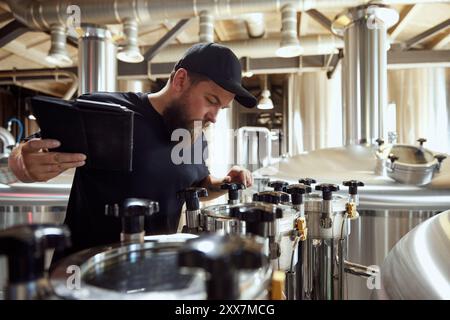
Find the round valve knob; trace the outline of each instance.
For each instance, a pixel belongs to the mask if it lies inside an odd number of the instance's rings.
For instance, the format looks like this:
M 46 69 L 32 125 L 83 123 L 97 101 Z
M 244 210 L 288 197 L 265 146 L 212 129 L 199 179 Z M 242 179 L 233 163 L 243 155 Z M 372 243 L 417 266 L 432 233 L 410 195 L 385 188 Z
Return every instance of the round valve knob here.
M 255 193 L 253 196 L 253 201 L 257 201 L 274 204 L 278 204 L 288 202 L 290 202 L 290 196 L 288 193 L 281 191 L 262 191 L 264 192 Z
M 339 190 L 339 186 L 335 184 L 319 184 L 321 185 L 316 185 L 315 190 L 322 191 L 323 195 L 323 200 L 332 200 L 332 192 L 334 192 Z
M 292 203 L 294 205 L 299 205 L 303 203 L 303 195 L 309 193 L 313 190 L 312 189 L 309 185 L 299 184 L 292 184 L 294 185 L 289 185 L 286 190 L 287 193 L 291 195 Z
M 105 215 L 109 216 L 120 217 L 122 220 L 122 233 L 126 234 L 130 234 L 139 233 L 144 231 L 144 217 L 153 215 L 155 213 L 159 212 L 159 203 L 157 202 L 146 199 L 134 198 L 128 198 L 124 200 L 121 208 L 118 204 L 105 205 Z
M 267 231 L 266 224 L 275 220 L 283 217 L 283 210 L 277 206 L 271 205 L 258 205 L 256 206 L 249 206 L 233 207 L 230 212 L 230 216 L 246 222 L 246 231 L 249 233 L 265 237 L 267 236 Z
M 356 195 L 358 192 L 358 187 L 360 186 L 364 186 L 364 183 L 360 181 L 354 180 L 343 181 L 343 185 L 349 187 L 349 194 L 352 195 Z
M 388 155 L 388 157 L 390 160 L 392 164 L 399 159 L 399 157 L 394 155 L 394 153 L 393 155 L 392 153 Z
M 239 190 L 241 190 L 245 188 L 244 184 L 238 183 L 224 183 L 221 185 L 221 189 L 224 190 L 228 190 L 228 199 L 231 200 L 238 200 L 239 198 Z
M 197 187 L 190 187 L 185 189 L 178 192 L 177 193 L 177 197 L 182 200 L 186 201 L 186 208 L 188 211 L 192 211 L 199 210 L 200 208 L 200 203 L 199 198 L 206 197 L 208 196 L 208 192 L 205 188 Z
M 379 138 L 375 140 L 377 143 L 380 148 L 384 143 L 385 141 L 381 138 Z
M 274 188 L 274 191 L 285 191 L 285 190 L 288 185 L 288 183 L 284 181 L 278 180 L 277 181 L 273 181 L 269 182 L 268 186 Z
M 44 276 L 45 266 L 45 253 L 47 249 L 53 249 L 60 251 L 71 245 L 69 229 L 65 226 L 53 224 L 29 224 L 25 225 L 19 225 L 11 227 L 0 232 L 0 255 L 5 254 L 8 258 L 9 283 L 13 284 L 31 282 L 39 279 Z
M 197 268 L 202 268 L 209 274 L 206 285 L 207 291 L 207 299 L 212 300 L 222 299 L 231 300 L 238 299 L 240 295 L 239 280 L 239 270 L 252 269 L 257 269 L 263 266 L 267 263 L 267 259 L 263 253 L 263 245 L 252 239 L 246 239 L 238 236 L 211 234 L 202 236 L 196 239 L 188 240 L 178 253 L 178 264 L 180 267 Z
M 423 145 L 425 141 L 426 143 L 427 139 L 423 138 L 420 138 L 417 140 L 422 148 Z
M 305 185 L 311 186 L 312 184 L 318 182 L 315 179 L 311 178 L 302 178 L 301 180 L 300 178 L 298 182 Z
M 446 155 L 442 154 L 438 154 L 433 157 L 436 158 L 439 164 L 441 164 L 443 160 L 444 160 L 448 157 Z

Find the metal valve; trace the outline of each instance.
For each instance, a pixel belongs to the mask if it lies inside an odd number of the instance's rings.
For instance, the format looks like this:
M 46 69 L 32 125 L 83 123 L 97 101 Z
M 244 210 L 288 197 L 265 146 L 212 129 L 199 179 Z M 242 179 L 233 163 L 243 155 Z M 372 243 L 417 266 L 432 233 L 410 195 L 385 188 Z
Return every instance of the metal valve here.
M 394 155 L 394 153 L 393 155 L 392 153 L 388 155 L 388 157 L 390 160 L 392 165 L 395 164 L 393 163 L 399 159 L 399 157 Z
M 347 217 L 350 219 L 356 219 L 359 215 L 356 209 L 356 207 L 359 203 L 358 192 L 358 187 L 364 186 L 364 183 L 360 181 L 354 180 L 343 181 L 343 185 L 349 187 L 349 200 L 347 204 L 346 205 L 346 209 Z
M 305 241 L 307 238 L 308 230 L 305 217 L 298 217 L 295 221 L 295 228 L 298 234 L 300 241 Z
M 440 170 L 443 160 L 444 160 L 448 157 L 446 155 L 442 154 L 438 154 L 434 156 L 438 162 L 438 170 Z
M 288 183 L 284 181 L 276 180 L 278 181 L 273 181 L 269 182 L 268 186 L 274 188 L 274 191 L 281 191 L 285 192 L 288 185 Z
M 208 196 L 208 192 L 205 188 L 195 187 L 190 187 L 177 192 L 177 197 L 185 201 L 186 203 L 186 226 L 183 227 L 183 232 L 190 233 L 198 233 L 200 230 L 200 198 Z
M 197 268 L 202 268 L 209 274 L 206 281 L 207 297 L 210 300 L 233 300 L 238 299 L 240 295 L 239 278 L 239 270 L 257 269 L 267 264 L 267 259 L 263 252 L 263 245 L 252 238 L 244 238 L 237 236 L 228 235 L 208 234 L 195 239 L 188 240 L 178 253 L 178 263 L 180 267 Z
M 377 143 L 379 148 L 380 147 L 384 144 L 384 141 L 385 143 L 384 139 L 380 138 L 379 138 L 375 140 Z
M 8 284 L 5 291 L 5 298 L 14 300 L 23 299 L 42 299 L 47 297 L 52 294 L 52 289 L 48 281 L 45 277 L 45 254 L 47 249 L 53 249 L 60 251 L 71 245 L 70 234 L 68 227 L 54 224 L 26 224 L 11 227 L 0 232 L 0 255 L 6 255 L 8 259 Z
M 419 142 L 421 148 L 422 146 L 423 148 L 423 144 L 428 140 L 424 138 L 420 138 L 416 141 Z
M 275 220 L 283 217 L 283 210 L 275 205 L 268 205 L 260 204 L 262 205 L 235 207 L 231 208 L 230 212 L 230 216 L 246 222 L 246 231 L 251 234 L 258 235 L 264 237 L 272 236 L 269 231 L 266 223 L 274 222 Z
M 322 199 L 323 197 L 322 206 L 322 216 L 320 222 L 322 228 L 326 228 L 327 229 L 332 227 L 332 218 L 331 218 L 333 213 L 332 202 L 332 193 L 339 190 L 339 186 L 335 184 L 319 184 L 321 185 L 316 185 L 315 189 L 321 191 L 322 191 Z
M 301 178 L 303 179 L 299 179 L 298 182 L 305 185 L 311 186 L 311 185 L 316 183 L 317 181 L 315 179 L 311 178 Z
M 117 204 L 109 205 L 105 205 L 105 215 L 117 217 L 121 218 L 122 225 L 121 238 L 121 242 L 130 241 L 138 241 L 143 242 L 145 234 L 145 217 L 151 216 L 159 211 L 159 203 L 157 202 L 146 199 L 134 198 L 126 198 L 121 207 Z
M 264 192 L 255 193 L 253 196 L 253 201 L 257 201 L 274 204 L 286 203 L 290 202 L 291 198 L 289 194 L 285 192 L 281 191 L 262 191 Z
M 291 199 L 292 203 L 294 206 L 301 205 L 303 202 L 303 195 L 306 194 L 311 193 L 312 189 L 309 185 L 301 184 L 292 184 L 294 185 L 290 185 L 286 188 L 286 192 L 291 195 Z
M 228 201 L 230 204 L 234 204 L 239 203 L 239 190 L 245 189 L 245 188 L 244 184 L 238 183 L 224 183 L 221 185 L 221 189 L 224 190 L 228 190 Z

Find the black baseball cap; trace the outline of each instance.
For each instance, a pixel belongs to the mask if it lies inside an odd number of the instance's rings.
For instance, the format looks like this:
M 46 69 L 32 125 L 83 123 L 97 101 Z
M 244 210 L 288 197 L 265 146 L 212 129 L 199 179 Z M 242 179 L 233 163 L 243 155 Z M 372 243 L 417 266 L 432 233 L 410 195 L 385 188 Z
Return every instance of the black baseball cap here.
M 181 68 L 204 75 L 213 81 L 222 88 L 230 92 L 235 94 L 235 100 L 247 108 L 252 108 L 256 106 L 257 100 L 252 94 L 242 87 L 241 80 L 241 64 L 235 54 L 228 48 L 219 44 L 213 43 L 199 43 L 189 48 L 181 59 L 176 63 L 174 70 Z

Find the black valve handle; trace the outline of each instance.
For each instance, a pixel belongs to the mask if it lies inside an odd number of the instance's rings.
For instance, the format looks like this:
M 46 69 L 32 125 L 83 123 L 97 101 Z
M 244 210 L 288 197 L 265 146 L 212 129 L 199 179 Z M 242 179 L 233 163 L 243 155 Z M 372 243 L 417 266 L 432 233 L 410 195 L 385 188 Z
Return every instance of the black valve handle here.
M 439 164 L 441 164 L 443 160 L 444 160 L 448 157 L 446 155 L 442 154 L 438 154 L 433 157 L 436 158 Z
M 188 211 L 192 211 L 199 210 L 200 208 L 200 202 L 199 198 L 205 197 L 209 196 L 208 195 L 207 189 L 199 187 L 190 187 L 183 190 L 177 192 L 177 197 L 180 199 L 184 200 L 186 203 L 186 208 Z
M 301 178 L 303 179 L 299 179 L 298 182 L 302 184 L 310 186 L 318 181 L 314 180 L 316 179 L 310 178 Z
M 392 164 L 399 159 L 399 157 L 394 155 L 394 153 L 393 155 L 392 153 L 388 155 L 388 157 L 390 160 Z
M 306 194 L 311 193 L 312 189 L 309 185 L 301 184 L 292 184 L 294 185 L 289 185 L 285 191 L 291 195 L 291 200 L 293 205 L 299 205 L 303 203 L 303 195 Z
M 0 232 L 0 255 L 6 255 L 8 258 L 9 283 L 13 284 L 34 281 L 44 276 L 45 262 L 45 253 L 47 249 L 53 249 L 60 251 L 70 246 L 71 244 L 69 229 L 65 226 L 53 224 L 27 224 L 25 225 L 19 225 L 11 227 Z
M 265 237 L 267 236 L 267 223 L 272 222 L 283 217 L 283 210 L 275 205 L 264 205 L 260 206 L 244 206 L 231 208 L 230 212 L 230 216 L 239 220 L 246 222 L 246 230 L 248 233 Z
M 377 143 L 380 148 L 385 142 L 384 139 L 380 138 L 379 138 L 375 140 Z
M 126 198 L 121 207 L 117 204 L 105 205 L 105 215 L 109 216 L 113 216 L 121 218 L 122 222 L 122 233 L 129 234 L 139 233 L 144 231 L 145 223 L 144 216 L 150 216 L 158 212 L 159 212 L 159 203 L 151 200 L 138 198 Z
M 262 191 L 264 192 L 255 193 L 253 196 L 253 201 L 257 201 L 274 204 L 279 204 L 285 202 L 290 202 L 290 196 L 288 193 L 281 191 Z
M 349 194 L 352 195 L 356 195 L 358 192 L 358 187 L 364 186 L 364 183 L 360 181 L 356 180 L 349 180 L 343 182 L 343 185 L 349 187 Z
M 321 185 L 316 185 L 315 190 L 322 191 L 323 195 L 323 200 L 332 200 L 332 192 L 334 192 L 339 190 L 339 186 L 335 184 L 319 184 Z
M 422 147 L 425 141 L 426 143 L 427 139 L 423 138 L 420 138 L 416 141 L 419 142 L 420 146 Z
M 228 196 L 229 200 L 238 200 L 239 198 L 239 190 L 245 189 L 245 188 L 244 184 L 238 183 L 224 183 L 221 185 L 221 189 L 224 190 L 228 190 Z
M 278 180 L 277 181 L 273 181 L 269 182 L 268 186 L 274 188 L 274 191 L 285 191 L 285 190 L 288 185 L 288 183 L 284 181 Z
M 195 239 L 188 240 L 178 253 L 178 264 L 180 267 L 197 268 L 202 268 L 209 274 L 206 285 L 207 291 L 207 298 L 210 300 L 233 300 L 238 299 L 240 295 L 239 280 L 239 270 L 250 269 L 257 269 L 263 266 L 267 263 L 267 259 L 264 254 L 262 245 L 251 239 L 247 239 L 237 236 L 228 235 L 208 234 Z

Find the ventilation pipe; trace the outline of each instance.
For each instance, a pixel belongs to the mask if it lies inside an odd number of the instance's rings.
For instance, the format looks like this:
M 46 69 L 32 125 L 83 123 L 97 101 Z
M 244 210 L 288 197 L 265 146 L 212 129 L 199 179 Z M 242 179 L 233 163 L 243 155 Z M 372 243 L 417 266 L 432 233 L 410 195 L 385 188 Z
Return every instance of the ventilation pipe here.
M 200 13 L 199 22 L 199 42 L 214 42 L 214 23 L 213 16 L 207 11 L 203 11 Z
M 78 64 L 79 86 L 79 94 L 89 93 L 99 91 L 111 92 L 116 91 L 117 72 L 116 47 L 112 40 L 110 32 L 104 28 L 94 26 L 84 25 L 82 27 L 83 33 L 78 42 L 79 63 Z
M 274 56 L 276 51 L 280 45 L 280 38 L 270 38 L 268 39 L 261 39 L 239 40 L 222 42 L 220 43 L 231 49 L 239 58 L 244 57 L 261 58 Z M 303 55 L 320 55 L 337 53 L 337 48 L 344 48 L 344 41 L 336 36 L 330 35 L 313 35 L 311 36 L 305 36 L 300 38 L 300 42 L 302 43 Z M 168 46 L 152 59 L 152 62 L 158 63 L 163 62 L 172 62 L 177 61 L 192 44 L 177 44 Z M 144 50 L 148 49 L 147 46 Z
M 277 56 L 286 58 L 298 56 L 302 54 L 302 49 L 299 42 L 297 31 L 297 12 L 295 8 L 291 5 L 286 5 L 281 9 L 282 21 L 282 25 L 281 34 L 282 36 L 280 44 L 280 48 L 275 51 Z
M 138 63 L 143 61 L 144 59 L 143 55 L 142 55 L 138 46 L 138 25 L 136 20 L 128 19 L 123 23 L 123 31 L 127 41 L 126 45 L 117 55 L 117 59 L 118 59 L 124 62 L 131 63 Z
M 388 43 L 386 30 L 397 22 L 399 17 L 396 11 L 383 5 L 364 5 L 350 10 L 337 16 L 332 26 L 335 33 L 344 36 L 344 55 L 342 72 L 344 129 L 344 141 L 346 145 L 357 144 L 374 144 L 375 140 L 381 137 L 383 132 L 382 113 L 386 108 L 387 102 L 387 57 Z
M 248 14 L 244 15 L 244 20 L 247 28 L 248 34 L 250 38 L 260 38 L 264 36 L 265 32 L 265 26 L 264 15 L 261 13 L 251 13 L 253 14 Z
M 64 25 L 60 24 L 55 24 L 51 26 L 51 47 L 48 56 L 46 57 L 46 61 L 54 65 L 62 67 L 70 66 L 73 62 L 67 51 L 66 46 L 66 29 Z
M 160 1 L 144 0 L 76 0 L 76 4 L 80 9 L 82 22 L 102 25 L 123 23 L 127 19 L 132 19 L 140 23 L 162 23 L 168 20 L 174 20 L 198 16 L 203 11 L 208 11 L 216 17 L 222 19 L 226 18 L 231 19 L 247 13 L 256 13 L 279 12 L 282 5 L 291 5 L 295 11 L 305 11 L 311 9 L 328 9 L 359 6 L 367 3 L 368 0 L 265 0 L 251 1 L 247 0 L 219 1 L 191 1 L 169 0 Z M 71 3 L 66 0 L 46 0 L 42 1 L 26 0 L 4 0 L 9 6 L 15 17 L 32 28 L 49 30 L 52 24 L 60 23 L 68 18 L 66 9 Z M 384 4 L 404 4 L 444 2 L 446 0 L 383 0 Z

